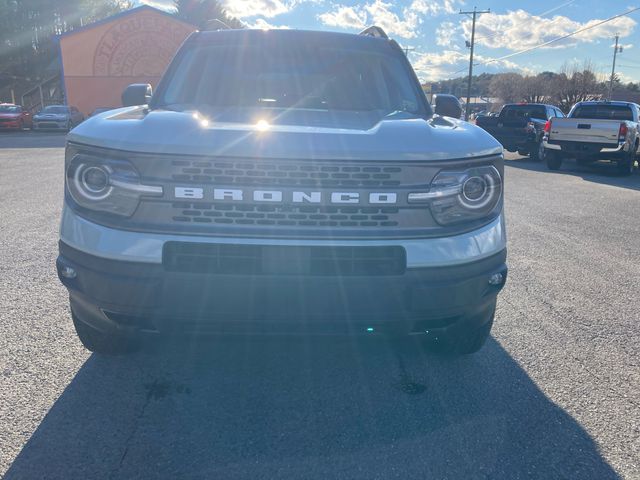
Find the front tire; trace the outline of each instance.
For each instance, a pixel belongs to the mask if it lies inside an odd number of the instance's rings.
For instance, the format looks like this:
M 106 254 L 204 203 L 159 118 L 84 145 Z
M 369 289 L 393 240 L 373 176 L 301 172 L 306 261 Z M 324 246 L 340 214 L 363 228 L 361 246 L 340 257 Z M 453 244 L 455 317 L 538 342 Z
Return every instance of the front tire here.
M 545 159 L 547 166 L 549 170 L 556 171 L 560 169 L 562 165 L 563 159 L 560 153 L 556 152 L 546 152 Z
M 72 310 L 72 317 L 74 326 L 77 334 L 83 346 L 92 352 L 107 355 L 115 355 L 129 353 L 133 352 L 138 349 L 139 345 L 138 339 L 134 335 L 116 331 L 106 332 L 100 331 L 83 322 Z

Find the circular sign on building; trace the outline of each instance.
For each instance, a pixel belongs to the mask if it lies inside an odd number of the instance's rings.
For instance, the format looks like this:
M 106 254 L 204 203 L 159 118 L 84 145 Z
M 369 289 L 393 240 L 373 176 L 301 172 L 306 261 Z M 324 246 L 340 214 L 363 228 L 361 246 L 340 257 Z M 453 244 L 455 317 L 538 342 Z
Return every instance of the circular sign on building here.
M 169 18 L 158 15 L 151 16 L 132 16 L 128 18 L 123 18 L 106 31 L 100 40 L 96 49 L 93 65 L 93 72 L 94 76 L 119 77 L 160 76 L 175 53 L 176 45 L 180 44 L 184 38 L 184 27 Z

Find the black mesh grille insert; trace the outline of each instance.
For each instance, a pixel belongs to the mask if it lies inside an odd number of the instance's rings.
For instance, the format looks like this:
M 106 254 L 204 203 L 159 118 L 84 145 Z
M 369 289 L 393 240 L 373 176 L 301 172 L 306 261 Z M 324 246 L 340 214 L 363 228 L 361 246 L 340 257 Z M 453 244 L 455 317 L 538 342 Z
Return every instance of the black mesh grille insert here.
M 393 187 L 402 185 L 402 167 L 378 166 L 348 166 L 270 161 L 254 162 L 243 160 L 173 160 L 171 180 L 181 182 L 193 182 L 201 184 L 236 185 L 283 186 L 346 187 Z
M 163 251 L 163 264 L 166 270 L 178 272 L 221 274 L 282 275 L 314 275 L 323 276 L 338 275 L 343 276 L 366 275 L 402 275 L 406 268 L 406 251 L 401 247 L 319 247 L 207 244 L 180 242 L 166 242 Z
M 344 207 L 322 206 L 283 206 L 248 204 L 239 205 L 206 203 L 175 202 L 171 205 L 173 210 L 172 217 L 173 221 L 180 222 L 246 225 L 309 227 L 394 227 L 399 225 L 396 217 L 400 210 L 396 207 Z

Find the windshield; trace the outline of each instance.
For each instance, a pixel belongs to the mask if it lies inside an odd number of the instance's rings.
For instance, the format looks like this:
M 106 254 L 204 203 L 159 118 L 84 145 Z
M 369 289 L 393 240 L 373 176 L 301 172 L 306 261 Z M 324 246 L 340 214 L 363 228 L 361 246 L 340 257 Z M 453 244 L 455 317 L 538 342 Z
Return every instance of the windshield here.
M 20 113 L 21 111 L 21 107 L 13 105 L 0 105 L 0 113 Z
M 583 105 L 577 107 L 570 117 L 575 118 L 589 119 L 612 120 L 624 120 L 633 121 L 633 116 L 632 111 L 630 107 L 621 105 L 616 106 L 612 105 Z
M 69 108 L 64 106 L 48 106 L 43 109 L 41 113 L 61 114 L 65 114 L 69 112 Z
M 544 106 L 538 106 L 522 105 L 520 106 L 511 106 L 505 107 L 505 112 L 504 117 L 508 119 L 509 118 L 515 119 L 518 118 L 523 118 L 527 119 L 531 118 L 543 120 L 547 120 L 546 109 Z
M 356 111 L 379 111 L 386 112 L 403 111 L 415 114 L 423 113 L 423 108 L 416 86 L 401 58 L 388 54 L 358 50 L 293 46 L 282 48 L 269 48 L 258 46 L 225 46 L 200 47 L 187 52 L 175 69 L 158 104 L 163 105 L 188 105 L 198 107 L 251 107 Z

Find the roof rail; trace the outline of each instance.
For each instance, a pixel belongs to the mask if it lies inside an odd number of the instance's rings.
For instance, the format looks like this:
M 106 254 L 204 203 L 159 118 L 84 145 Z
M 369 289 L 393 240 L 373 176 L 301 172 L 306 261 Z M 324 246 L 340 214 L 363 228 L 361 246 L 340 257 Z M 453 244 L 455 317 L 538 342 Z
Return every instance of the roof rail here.
M 379 38 L 387 39 L 389 38 L 385 31 L 380 27 L 376 26 L 370 26 L 359 33 L 359 35 L 369 36 Z
M 229 30 L 233 28 L 221 20 L 217 19 L 209 19 L 211 20 L 207 20 L 204 30 L 206 31 L 210 31 Z

